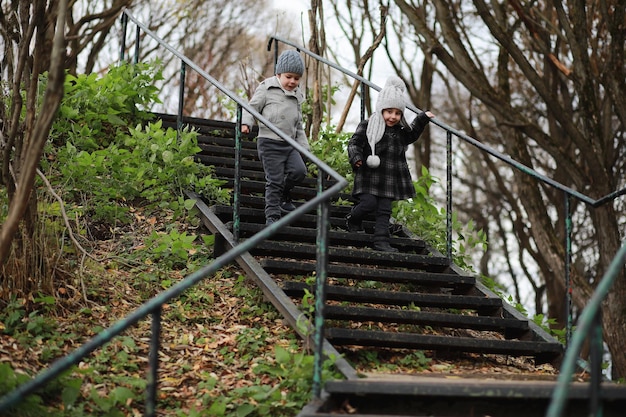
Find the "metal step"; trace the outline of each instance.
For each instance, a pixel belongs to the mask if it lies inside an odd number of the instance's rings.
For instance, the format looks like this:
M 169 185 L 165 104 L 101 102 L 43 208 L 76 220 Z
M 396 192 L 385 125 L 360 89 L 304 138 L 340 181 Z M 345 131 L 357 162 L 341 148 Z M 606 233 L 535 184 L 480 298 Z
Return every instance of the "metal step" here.
M 452 375 L 446 377 L 406 375 L 383 375 L 352 380 L 326 382 L 322 401 L 312 401 L 296 417 L 326 417 L 347 414 L 364 417 L 435 416 L 455 417 L 480 416 L 503 417 L 544 417 L 556 387 L 555 380 L 508 380 L 495 376 L 491 378 L 483 378 Z M 568 396 L 563 415 L 570 417 L 586 417 L 590 415 L 589 406 L 589 397 L 592 390 L 591 384 L 586 382 L 572 382 L 569 387 Z M 603 405 L 603 417 L 621 417 L 626 404 L 625 387 L 612 383 L 603 383 L 599 398 Z
M 269 240 L 276 241 L 315 244 L 317 237 L 317 230 L 310 227 L 304 227 L 300 226 L 303 222 L 299 222 L 297 226 L 289 226 L 285 227 L 272 236 Z M 332 247 L 346 246 L 359 247 L 365 247 L 371 243 L 371 235 L 364 234 L 352 233 L 336 228 L 329 230 L 329 242 Z M 394 237 L 392 241 L 394 246 L 402 247 L 404 252 L 408 252 L 423 253 L 425 249 L 425 242 L 418 240 L 398 237 Z M 240 236 L 245 237 L 251 236 L 263 230 L 265 225 L 246 223 L 240 224 Z M 311 216 L 311 222 L 316 219 Z M 338 225 L 343 227 L 343 224 Z
M 346 247 L 332 247 L 328 248 L 329 262 L 341 262 L 353 264 L 368 265 L 375 267 L 382 266 L 409 267 L 425 271 L 447 272 L 450 262 L 446 257 L 440 256 L 400 252 L 394 253 L 382 252 L 369 249 Z M 275 241 L 264 241 L 250 251 L 255 256 L 270 256 L 291 259 L 306 259 L 311 260 L 316 259 L 317 247 L 313 244 Z M 390 244 L 394 245 L 393 239 Z
M 408 310 L 398 309 L 347 306 L 335 305 L 326 305 L 323 310 L 325 319 L 330 320 L 340 320 L 356 322 L 361 322 L 365 317 L 369 321 L 384 323 L 407 324 L 424 326 L 456 328 L 461 329 L 469 329 L 498 332 L 503 334 L 506 339 L 516 339 L 526 334 L 529 330 L 528 322 L 518 320 L 510 318 L 490 317 L 472 315 Z
M 429 307 L 464 310 L 462 309 L 474 310 L 481 316 L 491 316 L 499 314 L 503 304 L 501 299 L 494 297 L 441 294 L 429 294 L 413 292 L 371 289 L 337 285 L 327 285 L 324 287 L 326 299 L 330 301 L 342 301 L 359 303 L 404 306 L 412 306 L 424 308 Z M 313 286 L 303 282 L 287 281 L 281 283 L 281 287 L 286 294 L 293 297 L 302 297 L 307 291 L 310 293 L 314 292 Z M 368 317 L 364 316 L 362 321 L 366 321 Z
M 453 289 L 452 294 L 467 294 L 474 285 L 476 281 L 474 277 L 449 273 L 433 273 L 408 269 L 403 270 L 379 268 L 373 269 L 341 264 L 329 264 L 328 269 L 328 277 L 356 280 L 374 281 L 392 283 L 409 283 L 422 286 L 446 289 Z M 259 261 L 266 271 L 276 274 L 283 274 L 310 275 L 316 271 L 316 264 L 289 260 L 263 259 Z
M 361 330 L 341 328 L 327 328 L 324 333 L 326 338 L 332 345 L 369 346 L 408 349 L 431 350 L 442 352 L 467 352 L 487 354 L 502 354 L 512 356 L 534 356 L 536 364 L 549 363 L 564 352 L 561 344 L 533 341 L 494 339 L 482 339 L 470 337 L 427 335 L 412 333 L 399 333 L 371 330 Z

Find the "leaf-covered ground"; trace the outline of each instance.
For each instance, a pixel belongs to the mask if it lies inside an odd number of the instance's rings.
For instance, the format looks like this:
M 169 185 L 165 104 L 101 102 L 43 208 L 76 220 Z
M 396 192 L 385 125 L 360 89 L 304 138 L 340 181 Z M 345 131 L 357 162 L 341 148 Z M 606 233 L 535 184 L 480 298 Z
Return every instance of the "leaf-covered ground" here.
M 264 359 L 272 361 L 275 346 L 297 349 L 298 342 L 270 306 L 262 300 L 257 291 L 241 279 L 238 270 L 232 269 L 212 278 L 192 292 L 194 300 L 189 300 L 185 295 L 164 306 L 163 313 L 161 345 L 159 351 L 159 388 L 161 408 L 175 407 L 179 410 L 210 407 L 212 397 L 229 396 L 233 389 L 250 385 L 266 378 L 254 374 L 254 362 Z M 132 286 L 133 275 L 114 270 L 106 270 L 100 282 L 101 300 L 87 305 L 76 293 L 75 306 L 84 305 L 77 310 L 67 310 L 54 316 L 55 327 L 50 331 L 58 334 L 39 335 L 29 340 L 23 340 L 24 335 L 4 335 L 0 341 L 0 362 L 9 362 L 14 369 L 32 375 L 43 369 L 54 359 L 70 352 L 91 338 L 100 330 L 123 318 L 140 305 L 143 296 Z M 118 385 L 133 387 L 146 376 L 150 337 L 150 320 L 144 320 L 80 363 L 77 368 L 82 371 L 83 384 L 81 389 L 86 397 L 91 390 L 97 390 L 104 398 Z M 143 415 L 141 410 L 129 406 L 136 411 L 128 415 Z M 164 412 L 159 415 L 177 415 Z M 134 401 L 143 399 L 138 395 Z
M 229 266 L 163 306 L 159 354 L 158 415 L 227 415 L 239 405 L 254 403 L 250 389 L 261 393 L 286 384 L 276 359 L 277 351 L 302 352 L 300 342 L 293 331 L 285 325 L 273 306 L 264 300 L 261 291 L 254 287 L 235 266 Z M 166 231 L 166 223 L 136 214 L 136 223 L 110 233 L 108 239 L 94 242 L 88 258 L 73 280 L 58 285 L 55 303 L 18 299 L 9 304 L 0 321 L 0 364 L 10 364 L 13 371 L 33 376 L 50 365 L 54 360 L 69 353 L 136 309 L 152 296 L 181 280 L 194 269 L 210 261 L 211 247 L 199 246 L 192 250 L 196 263 L 188 269 L 173 268 L 166 271 L 154 260 L 139 254 L 153 231 Z M 81 380 L 80 392 L 86 401 L 82 405 L 85 415 L 92 415 L 97 407 L 91 403 L 97 395 L 104 399 L 99 408 L 115 407 L 124 415 L 143 415 L 143 390 L 147 373 L 148 353 L 150 349 L 151 321 L 148 317 L 123 333 L 79 363 L 71 375 Z M 290 392 L 280 392 L 278 397 L 270 396 L 272 408 L 280 407 L 281 401 L 288 402 Z M 178 224 L 179 229 L 187 228 L 199 236 L 207 232 Z M 6 315 L 9 309 L 14 313 L 13 323 Z M 115 390 L 119 387 L 127 388 L 123 395 Z M 294 408 L 292 403 L 284 409 Z

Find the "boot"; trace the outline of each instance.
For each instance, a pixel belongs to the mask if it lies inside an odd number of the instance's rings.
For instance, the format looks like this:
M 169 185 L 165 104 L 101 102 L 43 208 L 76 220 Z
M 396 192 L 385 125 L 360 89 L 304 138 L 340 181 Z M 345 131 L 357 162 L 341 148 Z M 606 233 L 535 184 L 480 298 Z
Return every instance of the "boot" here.
M 266 223 L 264 223 L 268 226 L 280 220 L 280 217 L 278 216 L 271 216 L 266 219 Z
M 352 215 L 348 214 L 346 217 L 346 227 L 349 233 L 364 233 L 365 231 L 362 224 L 362 221 L 356 221 L 352 219 Z
M 393 253 L 399 252 L 399 250 L 398 249 L 391 246 L 388 241 L 375 241 L 373 244 L 373 249 L 379 251 Z

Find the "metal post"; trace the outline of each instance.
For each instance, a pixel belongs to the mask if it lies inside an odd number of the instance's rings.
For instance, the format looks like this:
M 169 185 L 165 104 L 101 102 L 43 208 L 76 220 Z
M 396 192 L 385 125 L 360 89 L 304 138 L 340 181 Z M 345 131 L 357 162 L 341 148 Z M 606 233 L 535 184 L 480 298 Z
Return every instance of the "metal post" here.
M 241 182 L 241 148 L 242 150 L 241 136 L 242 106 L 238 104 L 237 107 L 235 131 L 235 168 L 233 196 L 233 238 L 235 243 L 239 243 L 240 221 L 240 204 Z
M 317 257 L 316 274 L 314 335 L 315 349 L 313 387 L 313 396 L 315 400 L 321 398 L 322 375 L 324 356 L 323 350 L 324 330 L 324 321 L 325 287 L 327 278 L 328 258 L 329 211 L 329 201 L 325 201 L 318 206 L 317 241 Z M 322 172 L 318 177 L 318 195 L 323 193 L 323 187 Z
M 446 187 L 447 191 L 446 204 L 446 232 L 447 236 L 446 249 L 446 256 L 450 261 L 452 258 L 452 133 L 447 130 L 446 154 L 447 161 L 446 164 Z
M 600 397 L 601 388 L 602 362 L 603 349 L 602 324 L 602 311 L 600 307 L 594 317 L 591 332 L 591 371 L 589 415 L 591 416 L 600 417 L 603 415 L 603 409 Z
M 268 44 L 268 51 L 271 51 L 272 47 L 273 44 L 274 46 L 274 71 L 275 73 L 276 67 L 278 56 L 278 41 L 279 40 L 272 38 Z
M 365 110 L 366 92 L 365 87 L 366 87 L 364 83 L 361 83 L 360 86 L 361 93 L 361 97 L 360 108 L 361 116 L 360 120 L 363 121 L 366 117 Z
M 122 36 L 121 43 L 120 58 L 120 62 L 123 62 L 125 59 L 126 37 L 128 22 L 128 16 L 126 13 L 122 13 L 121 21 L 122 23 Z
M 146 405 L 144 415 L 146 417 L 152 417 L 156 416 L 157 385 L 158 379 L 158 364 L 159 366 L 158 352 L 160 344 L 161 320 L 161 305 L 152 312 L 150 351 L 149 352 L 149 370 L 147 378 L 146 397 Z
M 137 25 L 136 30 L 136 34 L 135 51 L 134 62 L 136 65 L 139 61 L 139 56 L 140 46 L 139 48 L 140 42 L 140 32 L 141 28 Z
M 183 126 L 183 115 L 184 99 L 185 89 L 186 69 L 186 65 L 184 61 L 181 61 L 180 78 L 179 96 L 179 100 L 177 114 L 177 135 L 178 139 Z
M 572 295 L 571 272 L 570 273 L 571 265 L 571 250 L 572 218 L 570 204 L 570 200 L 571 196 L 567 193 L 565 193 L 564 209 L 565 211 L 565 250 L 566 250 L 564 262 L 565 262 L 565 272 L 566 310 L 566 349 L 569 347 L 572 333 Z

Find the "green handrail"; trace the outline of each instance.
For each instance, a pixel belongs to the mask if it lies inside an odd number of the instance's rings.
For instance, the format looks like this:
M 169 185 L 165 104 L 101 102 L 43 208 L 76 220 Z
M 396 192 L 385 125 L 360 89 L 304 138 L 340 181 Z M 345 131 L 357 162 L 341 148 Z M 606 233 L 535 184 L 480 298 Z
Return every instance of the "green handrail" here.
M 568 393 L 571 376 L 574 373 L 577 357 L 585 340 L 593 325 L 600 310 L 601 304 L 611 288 L 615 280 L 622 271 L 626 261 L 626 244 L 623 244 L 619 251 L 613 259 L 607 270 L 580 316 L 568 350 L 563 361 L 555 390 L 550 404 L 545 417 L 557 417 L 561 416 Z

